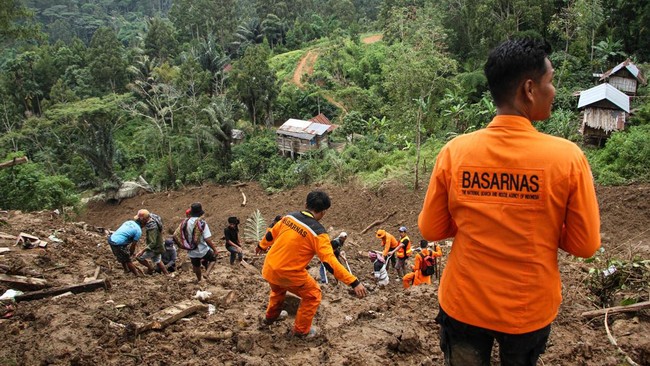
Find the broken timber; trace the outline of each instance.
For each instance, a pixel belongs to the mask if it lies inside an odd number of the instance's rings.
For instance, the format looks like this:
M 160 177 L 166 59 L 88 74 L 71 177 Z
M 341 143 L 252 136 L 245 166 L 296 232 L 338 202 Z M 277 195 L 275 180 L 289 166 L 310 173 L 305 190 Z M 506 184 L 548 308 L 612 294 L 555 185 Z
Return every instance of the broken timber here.
M 153 321 L 146 324 L 135 324 L 135 336 L 149 330 L 157 330 L 162 329 L 171 324 L 185 317 L 198 311 L 207 309 L 207 305 L 204 304 L 197 300 L 186 300 L 162 310 L 152 315 Z
M 623 312 L 632 312 L 645 309 L 650 308 L 650 301 L 642 302 L 630 305 L 624 306 L 619 306 L 602 309 L 584 312 L 580 315 L 587 318 L 592 318 L 597 316 L 606 315 L 607 313 L 611 314 Z
M 47 281 L 43 279 L 34 278 L 30 277 L 9 275 L 4 274 L 0 274 L 0 282 L 8 283 L 12 286 L 19 287 L 27 289 L 39 289 L 47 287 Z
M 247 200 L 246 195 L 244 193 L 243 189 L 240 187 L 238 187 L 241 194 L 243 198 L 243 200 L 241 204 L 242 207 L 246 206 Z
M 27 157 L 22 157 L 18 158 L 14 158 L 11 160 L 4 162 L 0 163 L 0 169 L 9 167 L 25 163 L 29 161 Z
M 43 290 L 24 293 L 15 297 L 15 302 L 35 300 L 59 295 L 68 292 L 75 294 L 83 292 L 89 292 L 99 288 L 103 288 L 107 290 L 111 288 L 110 280 L 102 279 L 79 284 L 65 286 Z
M 383 223 L 391 217 L 397 213 L 397 211 L 395 211 L 391 213 L 384 218 L 380 220 L 375 221 L 366 227 L 360 234 L 364 234 L 365 233 L 370 229 L 375 226 Z
M 84 278 L 84 283 L 88 283 L 88 282 L 96 280 L 99 274 L 101 267 L 99 266 L 97 266 L 92 277 L 88 277 Z

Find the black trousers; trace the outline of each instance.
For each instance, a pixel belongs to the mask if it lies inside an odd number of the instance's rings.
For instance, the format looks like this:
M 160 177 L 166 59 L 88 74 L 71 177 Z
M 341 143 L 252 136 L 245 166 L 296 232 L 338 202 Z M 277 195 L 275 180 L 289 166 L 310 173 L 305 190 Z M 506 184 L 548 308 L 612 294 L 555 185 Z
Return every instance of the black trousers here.
M 532 332 L 521 334 L 508 334 L 470 325 L 454 319 L 447 314 L 441 309 L 436 319 L 440 326 L 440 345 L 445 357 L 445 366 L 489 366 L 493 344 L 496 339 L 499 345 L 499 355 L 502 366 L 535 366 L 540 355 L 544 353 L 551 328 L 550 324 L 543 328 Z

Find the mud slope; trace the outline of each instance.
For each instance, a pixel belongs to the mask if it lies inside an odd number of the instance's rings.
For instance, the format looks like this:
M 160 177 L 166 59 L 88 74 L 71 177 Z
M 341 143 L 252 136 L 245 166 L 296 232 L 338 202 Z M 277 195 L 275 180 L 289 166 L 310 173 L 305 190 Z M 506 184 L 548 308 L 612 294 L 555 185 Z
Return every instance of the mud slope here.
M 192 202 L 201 201 L 206 212 L 206 219 L 216 237 L 220 239 L 228 216 L 239 216 L 243 223 L 257 208 L 266 219 L 303 207 L 306 194 L 315 187 L 303 187 L 269 196 L 258 185 L 250 184 L 241 188 L 209 185 L 181 191 L 156 193 L 133 198 L 116 205 L 93 205 L 71 223 L 48 212 L 26 214 L 11 210 L 0 231 L 13 236 L 23 232 L 45 238 L 53 234 L 64 241 L 61 245 L 50 242 L 47 249 L 22 250 L 5 240 L 0 245 L 11 247 L 11 252 L 0 255 L 1 272 L 39 274 L 52 285 L 80 283 L 100 266 L 99 278 L 110 279 L 113 289 L 18 303 L 13 316 L 0 321 L 0 365 L 174 365 L 181 364 L 204 365 L 369 365 L 390 364 L 411 365 L 443 365 L 434 318 L 438 306 L 435 286 L 422 286 L 404 291 L 392 274 L 389 289 L 374 289 L 366 299 L 358 300 L 342 284 L 323 287 L 323 301 L 314 322 L 322 331 L 321 336 L 309 341 L 288 339 L 285 335 L 292 325 L 293 316 L 267 329 L 260 329 L 257 319 L 266 307 L 268 286 L 256 271 L 239 266 L 230 267 L 223 251 L 210 281 L 197 284 L 187 265 L 172 277 L 152 276 L 137 278 L 124 274 L 112 255 L 97 227 L 114 229 L 144 207 L 162 216 L 167 227 L 177 223 Z M 332 235 L 344 230 L 350 234 L 345 246 L 353 273 L 372 285 L 371 266 L 364 253 L 379 246 L 373 232 L 380 227 L 395 233 L 400 225 L 408 226 L 412 240 L 420 240 L 415 224 L 425 191 L 414 192 L 397 185 L 386 185 L 377 192 L 351 186 L 318 186 L 330 193 L 334 204 L 322 221 Z M 607 339 L 602 317 L 588 322 L 580 317 L 581 312 L 594 309 L 584 282 L 591 265 L 562 254 L 560 259 L 565 301 L 555 322 L 547 350 L 542 359 L 544 365 L 622 365 L 623 358 Z M 627 259 L 636 254 L 649 259 L 650 185 L 598 188 L 602 219 L 603 246 L 609 256 Z M 133 323 L 147 323 L 151 314 L 193 296 L 197 290 L 208 290 L 218 295 L 232 289 L 236 298 L 222 307 L 216 297 L 206 301 L 217 306 L 214 315 L 202 310 L 159 331 L 151 331 L 132 337 L 128 330 Z M 647 312 L 610 316 L 610 330 L 623 350 L 640 365 L 650 365 L 650 319 Z M 252 255 L 255 243 L 246 243 L 247 260 L 260 269 L 264 258 Z M 218 341 L 202 340 L 195 335 L 208 332 L 224 337 Z M 360 234 L 368 225 L 393 214 L 386 222 Z M 0 282 L 2 293 L 9 287 Z M 246 197 L 246 206 L 242 207 L 243 193 Z

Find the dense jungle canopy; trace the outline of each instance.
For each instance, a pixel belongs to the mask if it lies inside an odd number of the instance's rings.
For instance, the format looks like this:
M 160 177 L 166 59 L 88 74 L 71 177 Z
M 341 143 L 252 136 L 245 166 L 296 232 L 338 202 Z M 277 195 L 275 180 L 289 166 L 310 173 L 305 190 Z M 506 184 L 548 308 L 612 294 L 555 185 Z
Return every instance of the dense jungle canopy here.
M 482 70 L 488 51 L 506 38 L 523 36 L 542 37 L 551 42 L 557 94 L 551 119 L 536 124 L 539 130 L 584 144 L 578 129 L 580 118 L 576 94 L 599 83 L 595 77 L 629 58 L 643 71 L 648 69 L 650 54 L 650 2 L 644 1 L 599 0 L 324 0 L 101 0 L 4 0 L 0 6 L 0 157 L 3 161 L 26 155 L 31 163 L 0 170 L 0 208 L 37 210 L 74 205 L 89 192 L 115 189 L 123 181 L 141 176 L 157 189 L 169 189 L 211 181 L 219 183 L 256 180 L 269 191 L 327 180 L 343 183 L 355 179 L 373 188 L 386 180 L 400 180 L 412 186 L 424 185 L 439 148 L 452 137 L 484 127 L 495 113 Z M 647 85 L 642 84 L 631 102 L 631 112 L 624 131 L 615 132 L 603 146 L 583 145 L 599 184 L 618 184 L 650 180 L 650 104 Z M 273 128 L 290 118 L 309 119 L 321 113 L 339 126 L 330 137 L 336 149 L 323 149 L 294 160 L 278 155 Z M 301 60 L 312 62 L 296 84 L 293 76 Z M 244 143 L 232 144 L 232 129 L 245 131 Z

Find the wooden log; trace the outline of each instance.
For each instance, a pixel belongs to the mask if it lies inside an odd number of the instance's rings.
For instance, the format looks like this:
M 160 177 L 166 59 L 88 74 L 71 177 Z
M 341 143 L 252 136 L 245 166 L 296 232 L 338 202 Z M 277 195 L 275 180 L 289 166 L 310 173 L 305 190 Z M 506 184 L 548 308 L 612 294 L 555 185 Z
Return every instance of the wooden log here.
M 239 189 L 239 190 L 243 198 L 243 200 L 241 204 L 242 207 L 246 206 L 247 200 L 246 195 L 245 195 L 243 190 L 240 186 Z
M 11 251 L 11 249 L 7 247 L 0 247 L 0 254 L 3 254 Z
M 25 163 L 29 161 L 27 157 L 23 156 L 24 157 L 15 158 L 11 160 L 0 163 L 0 169 L 9 167 Z
M 397 213 L 397 211 L 395 211 L 391 213 L 384 218 L 380 220 L 375 221 L 366 227 L 360 234 L 364 234 L 365 233 L 370 229 L 375 226 L 383 223 L 391 217 Z
M 195 312 L 207 309 L 207 305 L 204 304 L 197 300 L 186 300 L 162 310 L 150 316 L 153 320 L 151 322 L 144 324 L 135 324 L 135 336 L 149 330 L 157 330 L 162 329 L 171 324 Z
M 96 280 L 99 274 L 101 267 L 99 266 L 97 266 L 92 277 L 86 277 L 83 282 L 85 283 Z
M 260 272 L 256 267 L 251 264 L 250 264 L 244 260 L 238 263 L 240 264 L 245 268 L 251 272 L 256 274 L 260 274 Z
M 12 275 L 0 274 L 0 282 L 8 283 L 13 287 L 17 287 L 25 289 L 41 289 L 47 286 L 47 281 L 43 279 L 21 276 Z
M 107 290 L 111 288 L 110 280 L 105 279 L 65 286 L 37 291 L 29 292 L 15 297 L 15 302 L 28 301 L 40 299 L 54 296 L 68 292 L 72 292 L 74 294 L 85 292 L 89 292 L 99 288 L 103 288 Z
M 215 287 L 211 287 L 206 290 L 212 294 L 206 301 L 208 303 L 214 303 L 215 306 L 223 308 L 228 307 L 237 297 L 237 293 L 233 290 L 227 290 L 220 288 Z
M 607 313 L 611 314 L 625 312 L 632 312 L 650 308 L 650 301 L 642 302 L 625 306 L 618 306 L 607 308 L 584 312 L 581 314 L 583 317 L 590 318 L 607 314 Z

